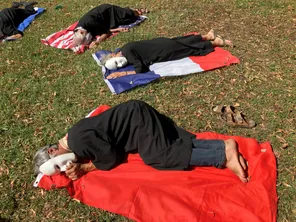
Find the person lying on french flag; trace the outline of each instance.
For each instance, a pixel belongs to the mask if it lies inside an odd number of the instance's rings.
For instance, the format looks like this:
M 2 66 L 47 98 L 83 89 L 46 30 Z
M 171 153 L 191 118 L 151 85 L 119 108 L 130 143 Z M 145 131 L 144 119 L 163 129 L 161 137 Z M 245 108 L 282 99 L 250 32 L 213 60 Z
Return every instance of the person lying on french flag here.
M 232 41 L 223 39 L 221 36 L 215 34 L 215 32 L 212 28 L 206 35 L 189 35 L 170 38 L 161 37 L 148 40 L 142 40 L 128 43 L 122 46 L 120 50 L 116 53 L 112 53 L 107 55 L 101 59 L 101 64 L 110 70 L 116 70 L 129 64 L 134 66 L 135 70 L 134 71 L 114 72 L 106 77 L 108 79 L 113 79 L 122 76 L 139 73 L 144 73 L 149 71 L 149 66 L 155 63 L 176 60 L 191 56 L 204 56 L 214 51 L 214 47 L 219 46 L 221 47 L 226 46 L 232 46 Z

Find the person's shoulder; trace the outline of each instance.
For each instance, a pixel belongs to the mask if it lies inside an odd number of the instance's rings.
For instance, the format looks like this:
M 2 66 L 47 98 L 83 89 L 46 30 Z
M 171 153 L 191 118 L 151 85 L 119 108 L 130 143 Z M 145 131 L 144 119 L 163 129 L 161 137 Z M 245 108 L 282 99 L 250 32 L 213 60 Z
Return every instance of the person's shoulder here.
M 92 9 L 91 11 L 96 12 L 102 12 L 111 8 L 115 6 L 112 5 L 110 4 L 102 4 Z
M 114 7 L 114 6 L 115 5 L 109 4 L 105 3 L 107 4 L 102 4 L 97 7 L 103 8 L 107 8 Z
M 121 50 L 123 54 L 127 53 L 128 52 L 132 49 L 133 46 L 131 42 L 129 43 L 127 43 L 121 47 Z
M 6 14 L 14 12 L 14 9 L 12 8 L 5 8 L 1 10 L 0 13 L 1 14 Z
M 123 47 L 122 45 L 122 48 L 121 48 L 123 52 L 124 48 L 126 50 L 130 50 L 137 47 L 138 43 L 139 42 L 128 42 L 130 43 L 126 43 Z

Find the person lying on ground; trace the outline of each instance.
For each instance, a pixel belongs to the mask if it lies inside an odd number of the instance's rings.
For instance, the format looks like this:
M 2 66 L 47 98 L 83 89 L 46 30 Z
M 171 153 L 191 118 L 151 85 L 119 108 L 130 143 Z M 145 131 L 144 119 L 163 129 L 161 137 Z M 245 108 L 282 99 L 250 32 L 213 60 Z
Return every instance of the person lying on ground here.
M 23 36 L 22 32 L 18 30 L 18 26 L 27 18 L 32 15 L 36 13 L 33 6 L 38 3 L 36 2 L 13 2 L 12 7 L 10 8 L 6 8 L 1 11 L 0 12 L 0 40 L 2 40 L 6 38 L 19 39 Z M 25 8 L 20 8 L 23 7 Z
M 149 71 L 149 66 L 157 62 L 162 62 L 180 59 L 190 56 L 204 56 L 214 51 L 214 46 L 229 46 L 233 43 L 229 40 L 225 40 L 220 36 L 215 34 L 215 32 L 212 28 L 206 35 L 190 35 L 171 38 L 160 37 L 149 40 L 142 40 L 128 43 L 122 46 L 118 52 L 107 55 L 101 59 L 101 64 L 110 70 L 116 70 L 129 64 L 133 65 L 136 71 L 120 72 L 114 72 L 107 77 L 107 79 L 111 79 L 130 74 L 144 73 Z
M 102 4 L 92 9 L 83 16 L 79 21 L 74 31 L 73 43 L 75 46 L 83 44 L 90 44 L 90 48 L 94 47 L 97 44 L 105 40 L 114 32 L 126 32 L 129 30 L 126 28 L 117 28 L 122 25 L 126 25 L 130 24 L 134 22 L 138 19 L 138 16 L 148 11 L 144 9 L 137 9 L 123 8 L 115 5 L 107 4 Z M 98 35 L 101 37 L 97 40 L 91 41 Z
M 136 100 L 132 100 L 120 104 L 107 110 L 96 116 L 82 119 L 71 128 L 69 129 L 68 134 L 55 145 L 49 145 L 38 150 L 33 159 L 36 174 L 40 172 L 40 166 L 47 161 L 60 155 L 73 152 L 79 160 L 70 164 L 67 168 L 65 173 L 70 179 L 75 180 L 87 173 L 96 169 L 103 170 L 110 170 L 125 161 L 129 153 L 138 153 L 145 164 L 160 170 L 185 170 L 193 166 L 213 166 L 219 168 L 228 168 L 243 182 L 247 182 L 246 163 L 242 156 L 238 151 L 237 143 L 232 139 L 222 140 L 206 140 L 196 139 L 195 135 L 179 127 L 168 117 L 160 113 L 145 102 Z M 80 163 L 84 159 L 91 160 L 87 163 Z

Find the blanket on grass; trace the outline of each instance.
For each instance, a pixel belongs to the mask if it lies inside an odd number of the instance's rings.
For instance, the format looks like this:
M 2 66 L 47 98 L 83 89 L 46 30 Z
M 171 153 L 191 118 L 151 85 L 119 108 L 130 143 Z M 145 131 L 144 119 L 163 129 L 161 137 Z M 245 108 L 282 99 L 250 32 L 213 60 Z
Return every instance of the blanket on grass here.
M 63 49 L 71 49 L 74 53 L 79 54 L 83 53 L 84 52 L 88 49 L 88 45 L 72 46 L 73 40 L 74 30 L 78 22 L 75 22 L 75 23 L 71 25 L 67 28 L 64 30 L 59 31 L 50 35 L 44 39 L 41 40 L 42 43 L 49 46 L 56 48 Z M 145 16 L 140 16 L 138 20 L 133 23 L 126 25 L 121 26 L 119 27 L 126 28 L 132 28 L 141 23 L 148 17 Z M 116 35 L 120 33 L 118 32 L 112 34 L 109 38 L 116 36 Z M 101 36 L 96 36 L 97 40 Z
M 173 76 L 179 76 L 191 74 L 200 72 L 207 71 L 219 68 L 226 66 L 230 66 L 232 64 L 236 64 L 240 62 L 238 58 L 234 56 L 228 51 L 218 47 L 216 47 L 214 52 L 210 53 L 205 56 L 192 56 L 188 57 L 178 60 L 163 62 L 156 63 L 150 66 L 150 71 L 146 73 L 142 73 L 131 75 L 124 76 L 113 79 L 106 79 L 107 76 L 114 72 L 129 71 L 134 71 L 135 69 L 132 65 L 113 71 L 109 70 L 102 66 L 100 61 L 102 57 L 112 52 L 104 50 L 101 50 L 93 54 L 93 57 L 99 66 L 101 66 L 104 80 L 113 94 L 119 94 L 123 92 L 131 89 L 137 86 L 144 85 L 162 77 Z
M 32 22 L 36 17 L 45 11 L 45 8 L 41 8 L 35 7 L 36 13 L 28 17 L 20 24 L 19 25 L 17 29 L 22 32 L 24 32 L 24 31 Z M 10 41 L 17 40 L 17 39 L 6 37 L 8 38 L 6 38 L 2 40 L 3 42 L 8 41 Z
M 269 142 L 259 143 L 255 139 L 236 136 L 230 136 L 209 132 L 195 134 L 201 139 L 224 139 L 233 138 L 239 144 L 239 150 L 248 161 L 248 173 L 251 178 L 249 183 L 244 184 L 228 169 L 217 169 L 213 167 L 199 167 L 186 171 L 160 171 L 145 165 L 138 154 L 128 155 L 128 161 L 109 171 L 92 171 L 76 181 L 72 181 L 62 174 L 50 177 L 39 174 L 33 186 L 48 190 L 56 188 L 66 188 L 70 196 L 88 205 L 122 215 L 131 219 L 144 222 L 173 221 L 191 221 L 209 222 L 222 221 L 237 222 L 241 221 L 250 222 L 276 222 L 277 204 L 276 181 L 276 160 Z M 97 115 L 109 108 L 108 106 L 100 106 L 87 116 Z

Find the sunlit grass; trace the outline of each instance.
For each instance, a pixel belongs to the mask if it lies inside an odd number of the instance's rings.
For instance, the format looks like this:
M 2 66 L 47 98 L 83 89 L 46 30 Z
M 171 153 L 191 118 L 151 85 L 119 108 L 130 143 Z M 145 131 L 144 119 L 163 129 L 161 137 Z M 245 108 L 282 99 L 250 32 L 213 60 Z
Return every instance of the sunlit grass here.
M 269 141 L 273 146 L 278 162 L 278 178 L 277 187 L 279 198 L 278 221 L 294 221 L 296 214 L 295 166 L 296 82 L 295 16 L 296 4 L 293 0 L 266 1 L 244 0 L 235 1 L 227 0 L 178 1 L 174 0 L 150 1 L 114 1 L 109 2 L 123 6 L 146 7 L 150 9 L 149 19 L 129 33 L 123 33 L 104 43 L 96 49 L 77 56 L 69 51 L 54 49 L 41 44 L 40 39 L 69 26 L 93 6 L 106 2 L 90 0 L 86 1 L 40 0 L 38 5 L 47 9 L 25 32 L 24 38 L 20 41 L 0 45 L 0 143 L 1 147 L 0 164 L 0 217 L 18 221 L 126 221 L 123 217 L 86 206 L 71 200 L 63 189 L 46 192 L 32 187 L 33 178 L 31 158 L 38 147 L 56 141 L 78 120 L 99 104 L 114 105 L 129 99 L 142 99 L 172 118 L 183 127 L 191 131 L 215 131 L 219 133 L 230 134 L 256 138 L 260 141 Z M 241 59 L 241 64 L 213 71 L 177 78 L 166 78 L 119 95 L 112 95 L 101 77 L 100 69 L 92 58 L 91 53 L 99 49 L 114 49 L 127 42 L 161 36 L 177 36 L 191 31 L 206 32 L 213 27 L 222 35 L 233 40 L 236 47 L 228 50 Z M 211 111 L 212 104 L 239 104 L 242 111 L 257 122 L 258 126 L 254 129 L 235 129 L 226 127 Z M 1 9 L 9 6 L 9 2 L 1 1 Z M 63 9 L 55 10 L 56 5 L 61 5 Z

